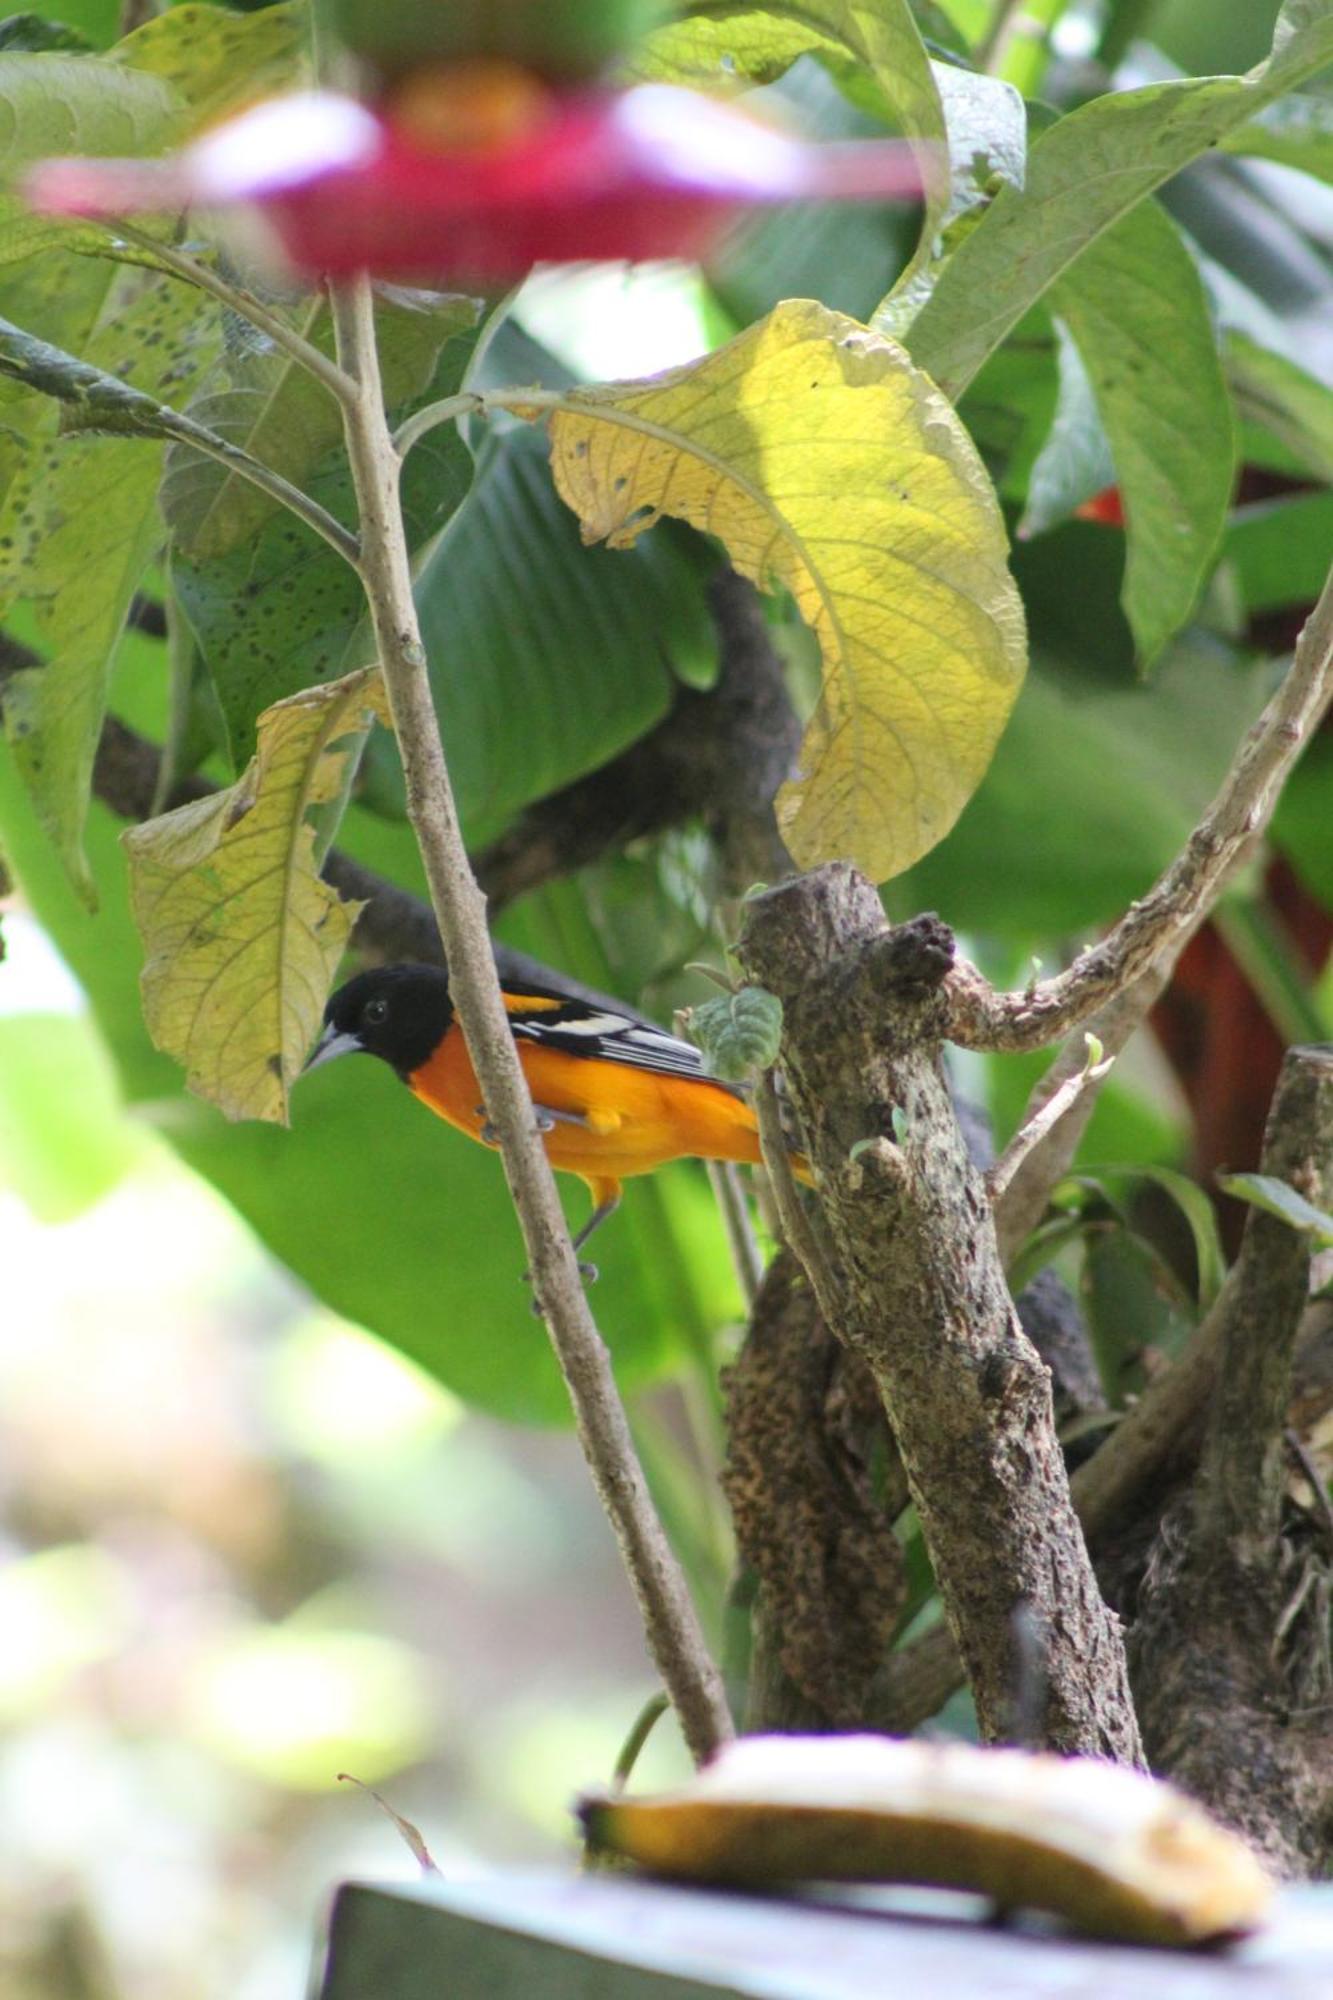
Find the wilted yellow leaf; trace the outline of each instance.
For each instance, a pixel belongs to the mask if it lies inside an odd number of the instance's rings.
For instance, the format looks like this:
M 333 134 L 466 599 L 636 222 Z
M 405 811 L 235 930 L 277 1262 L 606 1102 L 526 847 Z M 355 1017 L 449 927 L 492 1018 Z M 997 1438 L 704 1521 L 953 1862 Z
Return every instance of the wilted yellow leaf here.
M 360 905 L 342 901 L 318 876 L 314 811 L 339 799 L 353 754 L 373 714 L 388 719 L 379 669 L 373 667 L 283 700 L 259 717 L 257 754 L 235 785 L 129 830 L 123 838 L 129 855 L 133 910 L 148 953 L 142 980 L 145 1018 L 156 1045 L 185 1065 L 189 1088 L 218 1105 L 228 1117 L 287 1121 L 287 1092 L 316 1034 L 326 996 Z
M 821 697 L 802 748 L 802 775 L 779 793 L 778 812 L 787 843 L 802 866 L 847 857 L 878 881 L 902 871 L 945 835 L 981 779 L 1019 689 L 1025 662 L 1025 629 L 1000 510 L 981 460 L 951 406 L 896 342 L 812 301 L 789 301 L 708 358 L 647 380 L 572 391 L 550 420 L 558 490 L 580 517 L 585 539 L 625 547 L 662 512 L 719 537 L 736 567 L 766 590 L 785 585 L 820 642 L 825 670 Z

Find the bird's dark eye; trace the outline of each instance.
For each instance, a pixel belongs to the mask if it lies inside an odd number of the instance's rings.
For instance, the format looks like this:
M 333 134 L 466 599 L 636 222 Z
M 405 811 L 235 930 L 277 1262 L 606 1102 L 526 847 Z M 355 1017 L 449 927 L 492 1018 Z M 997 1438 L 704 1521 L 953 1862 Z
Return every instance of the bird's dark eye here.
M 377 997 L 367 1002 L 363 1011 L 363 1021 L 370 1026 L 377 1026 L 382 1024 L 388 1019 L 388 1003 L 383 997 Z

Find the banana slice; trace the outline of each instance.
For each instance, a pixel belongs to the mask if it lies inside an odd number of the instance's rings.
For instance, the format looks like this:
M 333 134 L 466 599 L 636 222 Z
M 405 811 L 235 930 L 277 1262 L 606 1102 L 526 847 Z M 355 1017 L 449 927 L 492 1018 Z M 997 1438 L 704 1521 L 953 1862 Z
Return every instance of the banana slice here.
M 1261 1924 L 1273 1893 L 1273 1881 L 1247 1846 L 1181 1793 L 1144 1775 L 1092 1759 L 865 1736 L 746 1737 L 725 1748 L 688 1786 L 656 1796 L 589 1795 L 577 1807 L 591 1849 L 625 1857 L 656 1874 L 690 1881 L 767 1886 L 802 1880 L 874 1881 L 951 1886 L 984 1893 L 1005 1907 L 1042 1909 L 1098 1936 L 1179 1946 L 1247 1933 Z

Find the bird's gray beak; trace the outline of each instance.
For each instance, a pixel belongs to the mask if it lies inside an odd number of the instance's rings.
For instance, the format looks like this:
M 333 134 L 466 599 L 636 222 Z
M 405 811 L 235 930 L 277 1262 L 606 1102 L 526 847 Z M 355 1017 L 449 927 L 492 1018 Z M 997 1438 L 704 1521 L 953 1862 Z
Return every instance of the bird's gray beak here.
M 308 1074 L 316 1068 L 338 1057 L 351 1053 L 364 1052 L 362 1043 L 354 1033 L 338 1030 L 331 1024 L 326 1024 L 317 1043 L 303 1066 L 302 1075 Z

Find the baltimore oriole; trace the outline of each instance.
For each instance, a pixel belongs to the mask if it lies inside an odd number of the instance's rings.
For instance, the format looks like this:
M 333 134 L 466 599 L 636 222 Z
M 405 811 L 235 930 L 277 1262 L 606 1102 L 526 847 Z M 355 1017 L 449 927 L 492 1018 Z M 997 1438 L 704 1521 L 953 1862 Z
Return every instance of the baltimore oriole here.
M 583 1177 L 594 1203 L 593 1214 L 573 1240 L 579 1248 L 618 1205 L 623 1180 L 684 1156 L 756 1164 L 762 1160 L 755 1116 L 742 1090 L 708 1074 L 698 1049 L 642 1021 L 535 984 L 502 982 L 502 995 L 552 1166 Z M 386 1061 L 419 1099 L 442 1118 L 481 1143 L 496 1144 L 452 1001 L 446 973 L 429 965 L 404 964 L 366 971 L 344 984 L 327 1002 L 321 1036 L 305 1066 L 307 1071 L 343 1054 L 368 1053 Z M 791 1156 L 799 1178 L 810 1179 L 804 1158 Z

